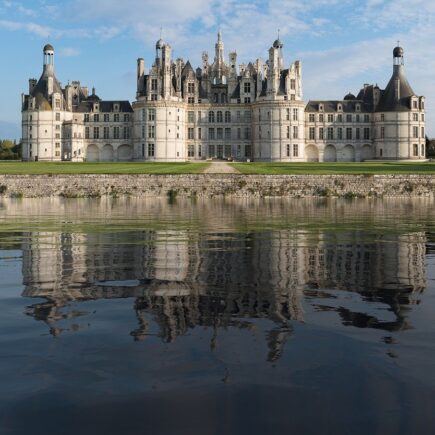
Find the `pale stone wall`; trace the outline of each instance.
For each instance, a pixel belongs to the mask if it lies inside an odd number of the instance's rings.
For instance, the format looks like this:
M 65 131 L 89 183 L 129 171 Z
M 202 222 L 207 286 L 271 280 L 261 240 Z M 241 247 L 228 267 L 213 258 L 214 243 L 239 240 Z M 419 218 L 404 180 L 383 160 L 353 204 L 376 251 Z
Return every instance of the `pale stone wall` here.
M 324 197 L 334 196 L 345 197 L 435 197 L 435 176 L 427 175 L 376 175 L 372 176 L 356 175 L 250 175 L 228 174 L 193 174 L 191 175 L 28 175 L 0 175 L 0 196 L 9 197 L 89 197 L 130 195 L 139 197 L 154 196 L 205 196 L 266 197 L 270 196 L 303 197 L 317 196 Z

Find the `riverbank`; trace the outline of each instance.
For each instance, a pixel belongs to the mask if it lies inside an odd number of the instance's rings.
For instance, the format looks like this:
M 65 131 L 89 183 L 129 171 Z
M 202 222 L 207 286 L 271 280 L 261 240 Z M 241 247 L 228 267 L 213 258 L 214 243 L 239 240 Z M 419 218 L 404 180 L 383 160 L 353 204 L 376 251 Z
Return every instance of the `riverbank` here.
M 168 175 L 138 174 L 58 174 L 56 175 L 0 175 L 0 197 L 63 197 L 68 198 L 118 196 L 152 197 L 165 196 L 173 199 L 178 196 L 187 197 L 208 197 L 221 196 L 244 197 L 343 197 L 347 198 L 362 197 L 434 197 L 435 191 L 435 175 L 254 175 L 232 174 L 190 174 Z

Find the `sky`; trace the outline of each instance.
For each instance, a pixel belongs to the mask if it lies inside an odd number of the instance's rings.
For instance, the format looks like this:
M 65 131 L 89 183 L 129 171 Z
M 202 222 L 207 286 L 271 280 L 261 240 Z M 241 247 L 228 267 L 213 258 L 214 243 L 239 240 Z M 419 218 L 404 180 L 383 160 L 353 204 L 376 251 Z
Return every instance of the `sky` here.
M 55 69 L 58 80 L 64 85 L 70 80 L 79 80 L 83 85 L 96 88 L 97 94 L 104 99 L 127 99 L 134 102 L 136 87 L 136 59 L 143 56 L 147 70 L 155 58 L 155 43 L 162 33 L 163 38 L 173 48 L 173 56 L 190 60 L 194 68 L 200 65 L 202 52 L 207 51 L 213 60 L 217 30 L 222 32 L 226 55 L 233 50 L 238 51 L 238 64 L 267 58 L 267 51 L 279 33 L 284 45 L 284 59 L 286 66 L 299 59 L 302 63 L 304 100 L 315 99 L 342 99 L 350 90 L 355 95 L 364 83 L 377 84 L 382 88 L 386 87 L 392 72 L 392 51 L 398 40 L 405 51 L 405 63 L 408 79 L 416 94 L 426 96 L 427 131 L 430 136 L 435 136 L 435 89 L 434 82 L 435 58 L 432 54 L 435 38 L 435 0 L 174 0 L 24 0 L 20 1 L 0 0 L 0 36 L 3 57 L 0 70 L 0 138 L 10 137 L 18 139 L 20 135 L 21 92 L 28 93 L 28 78 L 40 78 L 42 70 L 42 48 L 48 41 L 55 47 Z

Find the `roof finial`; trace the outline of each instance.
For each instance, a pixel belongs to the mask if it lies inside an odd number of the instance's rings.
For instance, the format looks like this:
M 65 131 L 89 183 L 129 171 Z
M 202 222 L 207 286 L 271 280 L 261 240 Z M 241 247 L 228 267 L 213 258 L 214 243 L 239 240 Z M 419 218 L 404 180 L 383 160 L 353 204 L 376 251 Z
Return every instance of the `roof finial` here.
M 160 39 L 162 39 L 162 26 L 160 26 Z
M 278 38 L 277 38 L 279 41 L 280 37 L 280 30 L 278 27 Z

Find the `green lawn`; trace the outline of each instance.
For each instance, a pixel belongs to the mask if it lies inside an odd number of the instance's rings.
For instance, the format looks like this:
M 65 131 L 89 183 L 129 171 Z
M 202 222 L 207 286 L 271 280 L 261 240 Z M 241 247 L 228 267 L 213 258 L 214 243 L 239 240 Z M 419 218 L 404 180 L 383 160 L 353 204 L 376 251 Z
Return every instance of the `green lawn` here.
M 16 162 L 0 162 L 0 174 L 97 174 L 180 174 L 201 173 L 210 163 L 153 163 L 133 162 L 119 163 L 121 162 L 95 163 L 61 162 Z
M 329 174 L 427 174 L 435 174 L 435 162 L 410 163 L 398 162 L 378 162 L 356 163 L 275 163 L 234 163 L 233 166 L 243 174 L 312 174 L 316 175 Z

